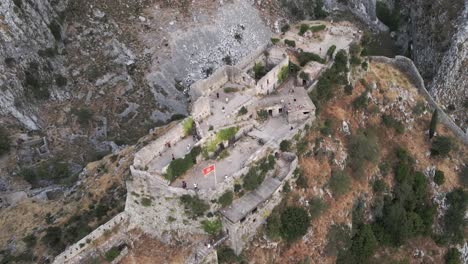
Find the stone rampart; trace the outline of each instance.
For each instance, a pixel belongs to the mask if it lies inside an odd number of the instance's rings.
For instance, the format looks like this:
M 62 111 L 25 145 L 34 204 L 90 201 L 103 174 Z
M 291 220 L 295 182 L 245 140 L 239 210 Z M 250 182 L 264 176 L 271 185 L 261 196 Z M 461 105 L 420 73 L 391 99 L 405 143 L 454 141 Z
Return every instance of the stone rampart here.
M 376 62 L 385 63 L 396 67 L 406 74 L 419 91 L 425 98 L 429 104 L 432 109 L 437 109 L 439 113 L 439 121 L 445 125 L 461 140 L 466 144 L 468 144 L 468 134 L 463 131 L 460 127 L 456 125 L 454 121 L 448 116 L 440 106 L 432 97 L 429 93 L 426 88 L 423 80 L 418 70 L 412 60 L 406 57 L 400 56 L 396 56 L 394 59 L 386 57 L 380 56 L 372 56 L 374 57 L 369 57 L 371 62 Z
M 135 154 L 134 163 L 134 168 L 141 170 L 145 169 L 149 162 L 155 158 L 159 153 L 163 153 L 166 148 L 166 143 L 173 145 L 179 141 L 184 138 L 185 135 L 183 127 L 183 122 L 188 119 L 184 119 L 171 129 L 143 148 Z
M 249 55 L 245 57 L 236 64 L 235 66 L 243 71 L 245 71 L 250 68 L 252 68 L 254 64 L 256 59 L 262 55 L 271 45 L 271 42 L 260 47 L 253 52 Z
M 95 241 L 104 236 L 106 232 L 110 232 L 119 225 L 123 225 L 128 222 L 129 217 L 125 211 L 118 214 L 113 218 L 106 223 L 100 226 L 92 232 L 71 246 L 70 246 L 62 253 L 55 258 L 53 264 L 76 263 L 81 263 L 81 259 L 80 257 L 87 251 L 96 249 Z

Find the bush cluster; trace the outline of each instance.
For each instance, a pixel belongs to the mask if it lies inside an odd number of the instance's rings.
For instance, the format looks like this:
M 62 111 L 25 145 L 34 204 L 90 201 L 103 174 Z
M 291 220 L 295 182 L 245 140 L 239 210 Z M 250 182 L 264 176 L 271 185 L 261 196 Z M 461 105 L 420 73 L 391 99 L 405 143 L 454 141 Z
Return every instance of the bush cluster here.
M 209 205 L 199 198 L 199 197 L 195 196 L 187 195 L 188 194 L 181 196 L 180 199 L 181 202 L 188 211 L 192 217 L 197 217 L 202 215 L 210 208 Z
M 431 155 L 444 157 L 448 155 L 452 149 L 453 145 L 453 140 L 449 137 L 442 136 L 438 136 L 433 140 L 432 145 L 430 151 L 431 149 Z
M 250 191 L 256 189 L 263 181 L 268 171 L 274 169 L 275 163 L 275 159 L 273 155 L 270 155 L 266 158 L 264 158 L 259 161 L 256 165 L 251 167 L 247 173 L 247 174 L 243 176 L 243 188 L 246 190 Z
M 294 40 L 285 39 L 284 42 L 285 44 L 291 47 L 296 47 L 296 44 Z
M 218 203 L 220 203 L 222 207 L 226 207 L 232 204 L 233 198 L 234 195 L 232 191 L 226 191 L 225 193 L 218 198 Z
M 382 123 L 388 128 L 394 128 L 397 133 L 399 134 L 403 134 L 405 130 L 405 128 L 402 122 L 396 119 L 390 115 L 384 114 L 382 116 Z
M 366 130 L 359 130 L 356 134 L 351 137 L 348 149 L 349 155 L 349 167 L 354 171 L 358 178 L 363 175 L 363 167 L 366 161 L 374 163 L 378 161 L 379 155 L 379 146 L 377 141 L 377 137 L 372 129 L 368 129 Z
M 339 171 L 335 170 L 337 171 L 333 171 L 328 183 L 329 187 L 334 195 L 337 197 L 339 197 L 345 194 L 350 190 L 351 184 L 351 178 L 343 171 Z
M 221 220 L 217 219 L 216 219 L 212 221 L 208 220 L 204 220 L 200 223 L 202 223 L 203 230 L 208 234 L 212 236 L 216 236 L 220 234 L 222 230 L 222 225 Z
M 301 52 L 298 57 L 299 64 L 303 67 L 304 66 L 309 62 L 311 61 L 315 61 L 323 64 L 326 61 L 317 54 L 310 52 Z
M 202 149 L 198 146 L 194 147 L 193 147 L 191 151 L 182 158 L 178 158 L 172 161 L 171 162 L 168 167 L 164 176 L 166 179 L 172 182 L 193 167 L 196 162 L 196 157 L 200 154 L 201 150 Z

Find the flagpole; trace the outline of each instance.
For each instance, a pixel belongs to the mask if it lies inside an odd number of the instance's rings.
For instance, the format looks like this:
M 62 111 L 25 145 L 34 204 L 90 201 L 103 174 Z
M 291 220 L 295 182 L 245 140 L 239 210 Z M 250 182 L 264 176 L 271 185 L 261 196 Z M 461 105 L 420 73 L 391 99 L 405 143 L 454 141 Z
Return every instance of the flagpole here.
M 217 181 L 216 171 L 216 167 L 214 164 L 214 173 L 215 183 L 215 187 L 216 189 Z

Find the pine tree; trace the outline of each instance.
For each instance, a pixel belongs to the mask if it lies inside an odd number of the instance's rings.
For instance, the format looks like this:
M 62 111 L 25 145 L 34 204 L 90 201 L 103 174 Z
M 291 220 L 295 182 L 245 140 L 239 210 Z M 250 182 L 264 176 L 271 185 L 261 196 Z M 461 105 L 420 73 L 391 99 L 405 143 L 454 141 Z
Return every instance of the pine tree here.
M 436 108 L 433 113 L 430 125 L 429 136 L 430 139 L 432 139 L 435 133 L 438 119 L 438 112 Z

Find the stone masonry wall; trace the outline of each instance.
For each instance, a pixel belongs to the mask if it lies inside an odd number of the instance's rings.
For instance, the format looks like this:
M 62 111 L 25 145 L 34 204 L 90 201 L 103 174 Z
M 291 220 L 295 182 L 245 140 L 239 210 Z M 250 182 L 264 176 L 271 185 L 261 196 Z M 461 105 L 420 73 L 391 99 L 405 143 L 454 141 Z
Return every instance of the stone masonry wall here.
M 159 153 L 164 151 L 165 145 L 168 141 L 169 143 L 174 144 L 179 141 L 184 137 L 183 123 L 186 119 L 182 120 L 184 121 L 179 122 L 176 126 L 171 129 L 165 134 L 161 136 L 151 143 L 143 148 L 137 153 L 135 155 L 134 161 L 134 165 L 136 169 L 144 169 L 147 164 Z
M 282 190 L 284 185 L 288 180 L 292 178 L 293 173 L 297 166 L 297 156 L 290 165 L 288 174 L 284 179 L 281 184 L 269 199 L 254 213 L 248 215 L 243 222 L 231 223 L 228 219 L 223 218 L 223 225 L 227 231 L 229 229 L 229 237 L 228 242 L 230 246 L 235 252 L 236 254 L 240 254 L 242 250 L 245 246 L 255 235 L 259 227 L 264 224 L 264 223 L 274 208 L 276 206 L 281 202 L 282 198 Z
M 289 58 L 287 55 L 284 59 L 269 72 L 262 78 L 257 82 L 256 89 L 256 93 L 259 94 L 268 94 L 273 92 L 275 88 L 276 88 L 281 84 L 278 84 L 278 75 L 282 68 L 289 65 Z
M 69 247 L 62 253 L 55 258 L 53 264 L 74 263 L 80 263 L 81 259 L 80 256 L 84 255 L 86 251 L 89 251 L 95 249 L 94 241 L 96 241 L 114 228 L 121 224 L 124 225 L 126 224 L 129 218 L 125 211 L 120 213 L 106 223 L 100 226 L 92 232 L 83 238 L 73 245 Z M 109 245 L 106 246 L 109 247 Z
M 427 90 L 424 84 L 423 78 L 421 76 L 413 61 L 408 58 L 401 56 L 397 56 L 393 59 L 379 56 L 371 57 L 370 58 L 371 61 L 389 64 L 399 68 L 402 72 L 406 73 L 412 82 L 428 102 L 431 108 L 439 110 L 439 120 L 444 124 L 460 139 L 466 144 L 468 144 L 468 135 L 461 128 L 457 126 L 454 122 L 444 111 L 439 105 L 432 97 Z

